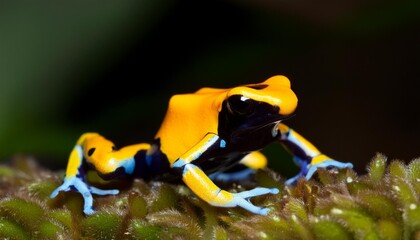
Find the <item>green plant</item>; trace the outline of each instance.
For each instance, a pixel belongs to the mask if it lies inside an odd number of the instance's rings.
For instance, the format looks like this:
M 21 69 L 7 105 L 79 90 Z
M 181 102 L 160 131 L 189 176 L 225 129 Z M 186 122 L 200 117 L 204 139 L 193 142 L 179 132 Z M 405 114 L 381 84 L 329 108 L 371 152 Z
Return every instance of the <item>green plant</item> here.
M 82 212 L 83 198 L 74 192 L 62 193 L 55 199 L 50 199 L 49 195 L 60 183 L 64 172 L 53 172 L 37 165 L 33 158 L 21 156 L 16 158 L 8 165 L 0 165 L 0 239 L 13 239 L 170 239 L 314 239 L 420 239 L 420 157 L 407 164 L 397 160 L 388 161 L 383 154 L 377 154 L 368 165 L 366 174 L 360 175 L 349 169 L 339 171 L 318 169 L 317 177 L 310 181 L 300 180 L 296 186 L 285 186 L 283 178 L 271 170 L 257 171 L 254 184 L 282 189 L 278 195 L 262 196 L 252 199 L 259 205 L 268 206 L 271 210 L 268 216 L 255 215 L 239 208 L 221 208 L 213 207 L 200 200 L 185 186 L 158 182 L 145 182 L 138 178 L 125 184 L 119 195 L 102 197 L 96 196 L 94 204 L 97 212 L 90 216 L 84 216 Z M 92 182 L 99 185 L 110 185 L 117 184 L 121 187 L 121 182 L 100 182 L 95 174 L 88 175 Z M 248 186 L 233 185 L 228 187 L 232 191 L 240 191 Z

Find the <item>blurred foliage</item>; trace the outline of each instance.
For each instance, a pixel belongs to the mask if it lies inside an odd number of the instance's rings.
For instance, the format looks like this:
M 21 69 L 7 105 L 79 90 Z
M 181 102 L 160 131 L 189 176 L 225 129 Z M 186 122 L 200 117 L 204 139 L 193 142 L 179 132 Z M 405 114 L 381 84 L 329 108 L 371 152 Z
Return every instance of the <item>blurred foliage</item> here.
M 239 84 L 261 81 L 275 74 L 283 74 L 290 77 L 300 100 L 299 115 L 289 122 L 328 154 L 344 162 L 359 158 L 350 154 L 366 155 L 387 149 L 391 156 L 400 156 L 406 160 L 418 155 L 414 144 L 419 132 L 419 113 L 413 105 L 418 99 L 413 85 L 417 79 L 409 74 L 417 74 L 418 57 L 414 52 L 418 46 L 419 0 L 389 1 L 356 1 L 340 2 L 329 0 L 320 3 L 316 1 L 207 1 L 200 3 L 193 1 L 144 1 L 122 0 L 118 1 L 73 1 L 69 2 L 29 1 L 1 1 L 0 6 L 0 146 L 0 160 L 10 158 L 19 153 L 34 155 L 44 164 L 55 167 L 64 167 L 69 151 L 80 134 L 86 131 L 97 131 L 114 140 L 119 145 L 151 140 L 163 117 L 169 97 L 177 92 L 192 92 L 203 86 L 230 87 Z M 291 161 L 271 161 L 272 167 L 283 170 L 293 169 Z M 279 159 L 283 153 L 273 148 L 267 150 L 272 159 Z M 364 163 L 355 163 L 356 169 L 363 170 Z M 362 138 L 365 144 L 355 145 Z
M 0 61 L 0 142 L 4 147 L 0 154 L 2 158 L 7 157 L 14 153 L 30 151 L 36 153 L 53 156 L 57 153 L 64 152 L 74 140 L 76 127 L 65 124 L 60 114 L 64 114 L 63 109 L 68 108 L 69 100 L 89 85 L 89 72 L 80 73 L 89 69 L 93 72 L 100 66 L 101 68 L 114 63 L 114 58 L 129 45 L 133 44 L 132 39 L 138 39 L 151 28 L 170 5 L 168 1 L 132 1 L 128 0 L 113 2 L 74 2 L 60 3 L 24 1 L 22 2 L 2 1 L 0 11 L 0 50 L 1 54 Z
M 393 239 L 412 240 L 420 238 L 420 159 L 416 159 L 407 164 L 397 160 L 388 161 L 385 155 L 377 154 L 368 165 L 366 174 L 360 175 L 349 169 L 337 171 L 318 170 L 317 178 L 307 181 L 301 178 L 295 186 L 285 186 L 283 177 L 268 169 L 257 172 L 254 182 L 248 184 L 270 187 L 277 187 L 282 190 L 276 195 L 256 197 L 253 201 L 256 205 L 270 207 L 268 216 L 255 215 L 241 208 L 221 208 L 213 207 L 195 197 L 185 185 L 176 185 L 159 182 L 145 182 L 138 179 L 125 186 L 121 193 L 115 196 L 95 197 L 94 204 L 97 212 L 89 216 L 84 216 L 82 212 L 83 200 L 79 194 L 71 192 L 61 193 L 56 199 L 50 199 L 49 195 L 60 183 L 63 176 L 63 171 L 53 172 L 38 166 L 34 159 L 24 156 L 17 157 L 8 165 L 0 164 L 0 238 L 9 239 L 313 239 Z M 231 192 L 243 191 L 247 187 L 242 185 L 229 186 Z M 102 186 L 115 183 L 107 182 Z M 95 182 L 95 175 L 90 177 Z

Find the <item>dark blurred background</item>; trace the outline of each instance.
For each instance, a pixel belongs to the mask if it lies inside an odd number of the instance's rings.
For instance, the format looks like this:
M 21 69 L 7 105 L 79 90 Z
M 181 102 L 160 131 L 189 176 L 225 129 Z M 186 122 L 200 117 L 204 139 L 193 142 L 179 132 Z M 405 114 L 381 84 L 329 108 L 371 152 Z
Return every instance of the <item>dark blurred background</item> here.
M 186 1 L 164 0 L 142 1 L 121 0 L 122 1 L 55 2 L 31 1 L 25 2 L 1 1 L 0 8 L 0 157 L 4 162 L 17 154 L 32 154 L 41 164 L 54 168 L 64 168 L 70 151 L 80 134 L 87 131 L 98 131 L 120 146 L 133 143 L 151 141 L 166 111 L 168 100 L 172 94 L 192 92 L 204 86 L 228 88 L 240 84 L 260 82 L 273 75 L 281 74 L 289 77 L 300 102 L 296 116 L 288 120 L 288 124 L 314 143 L 320 150 L 341 161 L 354 163 L 357 171 L 364 171 L 366 163 L 378 152 L 407 162 L 419 156 L 420 112 L 419 104 L 420 0 L 288 1 L 251 0 L 209 1 Z M 265 150 L 270 159 L 270 166 L 290 177 L 297 171 L 286 152 L 277 145 L 271 145 Z

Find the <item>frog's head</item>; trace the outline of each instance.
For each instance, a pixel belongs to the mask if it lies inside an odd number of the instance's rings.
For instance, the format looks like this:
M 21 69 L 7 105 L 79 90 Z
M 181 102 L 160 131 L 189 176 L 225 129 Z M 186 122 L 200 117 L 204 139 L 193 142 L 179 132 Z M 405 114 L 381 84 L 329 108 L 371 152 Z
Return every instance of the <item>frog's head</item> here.
M 277 125 L 280 121 L 292 116 L 297 106 L 298 101 L 296 95 L 291 89 L 290 80 L 283 76 L 274 76 L 261 83 L 241 86 L 233 88 L 228 91 L 219 114 L 219 134 L 225 134 L 225 136 L 236 137 L 241 138 L 247 136 L 247 138 L 260 137 L 266 138 L 266 134 L 273 136 L 277 134 Z

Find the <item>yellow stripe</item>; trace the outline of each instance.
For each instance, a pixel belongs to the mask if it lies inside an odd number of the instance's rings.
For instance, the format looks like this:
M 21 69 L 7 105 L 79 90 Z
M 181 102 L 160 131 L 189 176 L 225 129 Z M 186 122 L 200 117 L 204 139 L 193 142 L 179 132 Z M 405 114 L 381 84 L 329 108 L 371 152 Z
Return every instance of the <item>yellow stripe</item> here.
M 212 182 L 204 172 L 199 168 L 191 164 L 187 164 L 184 171 L 183 178 L 184 183 L 200 198 L 210 204 L 215 205 L 222 206 L 229 202 L 233 199 L 233 195 L 226 191 L 222 190 Z
M 291 130 L 290 132 L 289 139 L 294 139 L 298 142 L 295 143 L 304 150 L 306 154 L 311 155 L 309 156 L 314 156 L 320 153 L 320 151 L 311 143 L 310 142 L 295 131 Z
M 316 156 L 312 158 L 311 163 L 312 165 L 315 164 L 322 162 L 326 160 L 330 160 L 331 158 L 323 154 Z
M 201 141 L 190 149 L 185 153 L 176 161 L 172 164 L 175 167 L 179 167 L 191 162 L 195 160 L 202 154 L 212 146 L 219 138 L 217 135 L 213 134 L 207 134 Z
M 117 151 L 111 153 L 112 158 L 113 158 L 117 161 L 119 161 L 133 157 L 138 152 L 142 150 L 146 150 L 150 149 L 150 144 L 144 143 L 140 143 L 142 144 L 138 144 L 127 146 L 122 148 Z
M 75 146 L 71 152 L 69 158 L 66 170 L 66 178 L 70 177 L 75 176 L 78 174 L 78 169 L 80 166 L 82 162 L 83 158 L 83 152 L 82 145 L 84 144 L 85 140 L 91 138 L 95 136 L 101 136 L 98 134 L 93 132 L 89 132 L 81 135 L 77 141 L 77 142 Z
M 81 146 L 80 145 L 76 145 L 73 149 L 70 154 L 66 171 L 66 178 L 72 177 L 77 175 L 78 171 L 78 169 L 80 166 L 82 162 L 83 155 Z
M 280 107 L 280 114 L 287 115 L 292 114 L 295 110 L 297 106 L 298 101 L 297 97 L 290 87 L 290 83 L 289 79 L 284 76 L 273 76 L 260 84 L 267 84 L 267 87 L 263 89 L 264 94 L 261 94 L 261 91 L 243 86 L 233 88 L 228 92 L 228 96 L 237 95 L 241 95 L 260 102 L 265 102 L 271 105 Z

